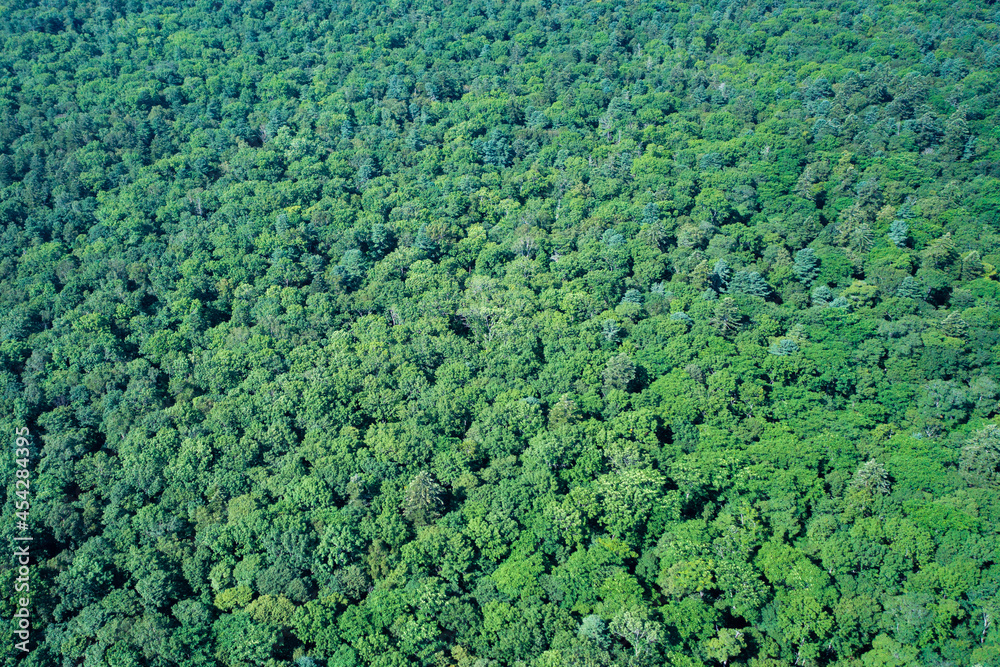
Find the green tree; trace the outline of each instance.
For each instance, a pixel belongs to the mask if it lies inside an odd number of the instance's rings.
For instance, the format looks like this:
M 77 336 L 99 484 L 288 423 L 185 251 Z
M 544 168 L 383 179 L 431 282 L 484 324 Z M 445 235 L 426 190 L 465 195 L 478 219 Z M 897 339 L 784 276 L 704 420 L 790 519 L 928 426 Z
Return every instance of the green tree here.
M 443 504 L 442 498 L 443 490 L 430 473 L 423 471 L 415 476 L 406 487 L 403 502 L 403 511 L 405 516 L 418 525 L 427 525 L 439 517 Z
M 724 335 L 732 335 L 738 330 L 743 320 L 743 316 L 740 312 L 739 308 L 732 297 L 725 297 L 716 305 L 712 322 L 715 327 Z
M 815 280 L 819 273 L 819 266 L 820 262 L 815 252 L 812 248 L 806 248 L 796 252 L 795 257 L 794 270 L 797 277 L 800 281 L 808 285 Z
M 1000 428 L 991 424 L 971 435 L 961 449 L 959 464 L 960 473 L 970 485 L 985 487 L 997 486 L 1000 481 Z
M 223 614 L 213 625 L 214 642 L 217 648 L 216 658 L 228 667 L 240 667 L 266 664 L 279 644 L 279 629 L 253 620 L 249 614 L 238 611 L 232 614 Z
M 628 355 L 621 353 L 610 359 L 607 363 L 602 376 L 605 395 L 612 390 L 617 390 L 626 391 L 634 380 L 636 375 L 636 366 L 632 360 Z
M 650 619 L 647 612 L 643 608 L 623 610 L 612 619 L 608 627 L 613 634 L 620 637 L 630 645 L 634 656 L 638 656 L 652 653 L 660 642 L 662 638 L 660 624 Z

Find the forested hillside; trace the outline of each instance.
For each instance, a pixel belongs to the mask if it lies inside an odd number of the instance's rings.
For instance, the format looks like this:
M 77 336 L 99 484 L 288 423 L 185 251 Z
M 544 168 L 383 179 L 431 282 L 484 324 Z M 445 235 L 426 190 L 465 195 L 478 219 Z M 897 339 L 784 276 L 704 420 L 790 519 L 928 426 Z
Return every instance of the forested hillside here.
M 4 649 L 4 666 L 402 667 L 727 666 L 1000 667 L 1000 115 L 1000 8 L 986 1 L 567 1 L 18 0 L 0 10 L 0 418 L 5 439 L 3 540 L 15 544 L 18 470 L 30 470 L 31 652 Z M 8 557 L 0 570 L 4 619 L 15 614 L 17 561 Z M 16 463 L 14 429 L 30 429 L 29 467 Z

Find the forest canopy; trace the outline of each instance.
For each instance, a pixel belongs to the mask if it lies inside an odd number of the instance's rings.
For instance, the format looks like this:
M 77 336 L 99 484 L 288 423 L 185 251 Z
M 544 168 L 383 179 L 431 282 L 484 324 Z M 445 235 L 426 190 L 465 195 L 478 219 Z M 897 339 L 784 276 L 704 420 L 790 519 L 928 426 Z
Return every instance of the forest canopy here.
M 286 0 L 23 0 L 0 10 L 0 424 L 11 446 L 0 462 L 6 497 L 0 531 L 9 545 L 17 534 L 14 429 L 30 430 L 31 651 L 6 651 L 3 665 L 86 667 L 617 666 L 871 667 L 1000 665 L 1000 132 L 1000 10 L 990 2 L 505 0 L 459 2 Z M 16 561 L 4 562 L 0 612 L 14 616 Z

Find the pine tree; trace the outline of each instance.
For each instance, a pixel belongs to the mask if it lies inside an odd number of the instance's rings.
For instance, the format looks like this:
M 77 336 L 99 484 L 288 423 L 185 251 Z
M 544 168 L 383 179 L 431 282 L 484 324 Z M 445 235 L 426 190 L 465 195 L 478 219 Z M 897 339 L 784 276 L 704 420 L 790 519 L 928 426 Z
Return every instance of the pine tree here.
M 711 284 L 712 276 L 712 270 L 709 265 L 707 260 L 702 260 L 692 269 L 688 272 L 688 279 L 691 285 L 696 288 L 701 288 Z M 713 288 L 709 286 L 709 290 L 714 292 Z
M 417 125 L 412 125 L 407 134 L 404 143 L 406 149 L 412 152 L 418 152 L 423 149 L 424 143 L 419 134 Z
M 714 326 L 718 329 L 725 335 L 735 333 L 738 329 L 742 320 L 742 316 L 737 305 L 732 297 L 725 297 L 716 305 L 712 322 Z
M 795 256 L 794 270 L 799 280 L 808 285 L 818 276 L 819 270 L 819 260 L 812 248 L 806 248 L 797 252 Z
M 689 325 L 693 323 L 693 319 L 686 313 L 682 311 L 678 311 L 670 314 L 669 319 L 673 321 L 680 321 L 685 323 Z
M 955 338 L 964 338 L 967 334 L 968 324 L 963 320 L 958 312 L 951 312 L 941 323 L 940 328 L 945 335 Z
M 620 303 L 642 304 L 642 294 L 638 290 L 634 289 L 628 289 L 625 293 L 622 298 Z
M 605 395 L 612 390 L 627 390 L 629 386 L 635 378 L 636 370 L 635 364 L 627 354 L 622 353 L 609 360 L 602 376 Z
M 814 306 L 827 306 L 835 297 L 833 292 L 827 285 L 820 285 L 813 289 L 811 296 L 811 301 Z
M 333 269 L 334 275 L 338 276 L 341 283 L 348 290 L 354 289 L 360 285 L 365 273 L 365 269 L 362 256 L 360 250 L 356 249 L 352 249 L 345 252 L 339 263 Z
M 751 272 L 742 270 L 734 273 L 729 283 L 726 292 L 733 294 L 745 294 L 763 298 L 767 298 L 771 293 L 771 288 L 761 276 L 756 272 Z
M 966 142 L 960 159 L 967 162 L 973 160 L 976 156 L 976 148 L 978 140 L 977 136 L 970 136 Z
M 477 140 L 474 144 L 477 148 L 485 164 L 493 165 L 499 167 L 506 167 L 510 165 L 513 156 L 513 152 L 506 137 L 499 127 L 494 127 L 488 134 L 486 138 Z
M 922 299 L 927 295 L 927 290 L 920 285 L 914 277 L 910 276 L 906 276 L 897 289 L 896 294 L 897 297 L 914 299 Z
M 949 267 L 953 266 L 959 257 L 950 233 L 948 233 L 943 236 L 930 242 L 927 247 L 921 254 L 924 264 L 941 270 L 947 271 Z
M 770 355 L 781 356 L 787 356 L 799 351 L 799 346 L 795 341 L 789 338 L 782 338 L 770 346 L 768 351 Z
M 611 342 L 616 341 L 622 327 L 613 319 L 608 318 L 602 321 L 601 325 L 602 329 L 602 335 L 607 342 Z
M 887 236 L 892 243 L 899 247 L 905 247 L 908 239 L 909 224 L 905 219 L 897 218 L 890 224 L 890 228 Z
M 369 253 L 373 259 L 380 259 L 391 249 L 392 243 L 392 236 L 390 231 L 382 223 L 376 223 L 372 225 L 369 236 L 369 243 L 368 245 Z
M 730 277 L 732 272 L 727 262 L 723 258 L 716 261 L 709 278 L 710 284 L 712 288 L 719 292 L 725 291 L 729 283 Z
M 625 242 L 625 237 L 620 233 L 613 229 L 608 228 L 602 235 L 602 243 L 609 247 L 617 247 L 623 245 Z
M 846 297 L 842 296 L 838 296 L 830 302 L 829 305 L 832 308 L 847 310 L 851 310 L 851 303 Z
M 826 78 L 821 76 L 816 79 L 813 83 L 808 86 L 805 92 L 805 98 L 808 100 L 815 100 L 834 96 L 834 91 L 830 83 Z
M 964 255 L 962 258 L 961 281 L 968 281 L 974 280 L 984 275 L 985 272 L 980 253 L 976 250 L 972 250 Z
M 944 137 L 943 143 L 949 152 L 956 157 L 960 157 L 970 136 L 970 131 L 968 126 L 966 110 L 964 106 L 960 106 L 949 118 L 945 126 Z
M 399 100 L 403 100 L 409 97 L 407 87 L 402 78 L 395 74 L 389 79 L 386 97 Z
M 404 496 L 403 507 L 404 515 L 418 525 L 425 525 L 440 517 L 440 511 L 443 505 L 442 501 L 443 489 L 428 472 L 422 471 L 416 475 L 406 488 Z
M 644 206 L 642 216 L 642 225 L 651 225 L 656 224 L 659 220 L 659 216 L 660 214 L 658 205 L 653 202 L 649 202 Z

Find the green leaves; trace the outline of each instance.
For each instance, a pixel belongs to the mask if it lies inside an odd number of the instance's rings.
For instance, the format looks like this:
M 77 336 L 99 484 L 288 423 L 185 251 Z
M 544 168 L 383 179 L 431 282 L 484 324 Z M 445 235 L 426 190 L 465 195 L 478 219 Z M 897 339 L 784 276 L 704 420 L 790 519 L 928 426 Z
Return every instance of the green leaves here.
M 422 525 L 430 522 L 439 517 L 442 506 L 443 490 L 428 472 L 419 472 L 406 487 L 403 502 L 403 509 L 404 515 L 418 525 Z
M 607 393 L 613 390 L 617 390 L 626 391 L 635 378 L 636 368 L 634 363 L 626 354 L 619 354 L 608 361 L 602 376 L 604 383 L 604 391 Z
M 820 261 L 812 248 L 806 248 L 796 252 L 795 257 L 794 270 L 797 277 L 800 281 L 806 284 L 810 284 L 818 276 Z
M 732 335 L 736 332 L 743 320 L 743 316 L 733 298 L 727 296 L 719 301 L 714 310 L 714 316 L 712 320 L 713 325 L 724 335 Z
M 438 7 L 257 5 L 180 8 L 153 1 L 70 12 L 13 3 L 4 11 L 0 132 L 0 391 L 10 427 L 33 430 L 30 524 L 46 537 L 33 584 L 39 663 L 226 665 L 622 665 L 994 664 L 997 624 L 995 573 L 1000 365 L 996 151 L 998 49 L 989 18 L 976 3 L 882 3 L 878 11 L 837 16 L 810 0 L 795 6 L 636 3 L 623 12 L 612 3 L 452 3 Z M 0 465 L 15 496 L 14 463 Z
M 662 638 L 659 624 L 649 618 L 643 608 L 623 610 L 612 619 L 608 627 L 611 633 L 620 637 L 630 645 L 635 656 L 651 653 L 656 645 L 660 643 Z
M 973 433 L 962 447 L 959 462 L 959 471 L 970 485 L 984 487 L 996 487 L 1000 482 L 1000 428 L 991 424 L 980 430 Z
M 273 650 L 279 639 L 279 629 L 275 626 L 264 624 L 254 620 L 250 615 L 244 612 L 237 612 L 233 614 L 223 614 L 213 625 L 213 636 L 216 649 L 215 658 L 228 667 L 248 667 L 265 664 L 272 655 Z
M 634 543 L 637 539 L 635 528 L 643 524 L 661 495 L 664 478 L 658 471 L 650 469 L 628 468 L 601 476 L 596 480 L 596 488 L 601 493 L 603 500 L 601 520 L 611 534 L 617 537 L 625 537 Z

